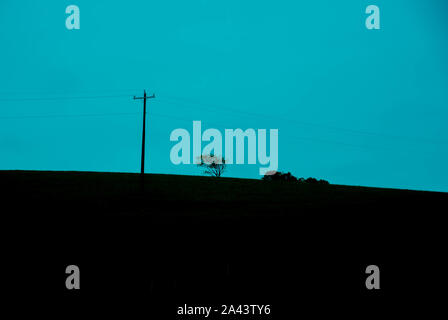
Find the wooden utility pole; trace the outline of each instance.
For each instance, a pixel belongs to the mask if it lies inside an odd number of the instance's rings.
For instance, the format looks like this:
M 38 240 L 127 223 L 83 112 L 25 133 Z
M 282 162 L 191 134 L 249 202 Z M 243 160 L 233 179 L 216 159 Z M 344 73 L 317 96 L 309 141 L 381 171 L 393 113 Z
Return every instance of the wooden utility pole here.
M 142 140 L 142 145 L 141 164 L 141 175 L 143 178 L 145 166 L 144 168 L 145 158 L 145 145 L 146 125 L 146 100 L 149 99 L 155 98 L 155 94 L 151 95 L 152 96 L 147 96 L 146 91 L 145 89 L 143 97 L 135 97 L 134 95 L 134 100 L 143 100 L 143 121 Z

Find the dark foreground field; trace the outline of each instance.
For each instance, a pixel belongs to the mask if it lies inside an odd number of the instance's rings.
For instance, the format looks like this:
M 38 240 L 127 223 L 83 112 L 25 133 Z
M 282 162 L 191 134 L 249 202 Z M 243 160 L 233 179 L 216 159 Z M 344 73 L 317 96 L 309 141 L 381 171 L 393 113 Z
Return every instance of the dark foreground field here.
M 272 313 L 259 319 L 282 319 L 299 318 L 306 311 L 315 315 L 355 317 L 361 319 L 374 314 L 389 315 L 420 311 L 431 312 L 446 299 L 446 213 L 448 194 L 439 193 L 341 186 L 319 186 L 237 179 L 160 175 L 146 175 L 143 182 L 137 174 L 3 171 L 0 175 L 3 263 L 4 290 L 8 291 L 8 299 L 25 307 L 16 311 L 56 312 L 54 306 L 60 306 L 59 316 L 69 313 L 100 315 L 124 310 L 131 319 L 130 313 L 158 314 L 157 319 L 200 319 L 204 317 L 176 317 L 177 306 L 220 306 L 224 304 L 270 304 Z M 65 267 L 71 264 L 79 265 L 81 272 L 81 291 L 65 290 Z M 365 267 L 372 264 L 379 265 L 381 272 L 381 290 L 368 291 L 365 287 Z M 230 316 L 215 314 L 212 318 L 233 319 L 250 319 L 244 315 Z

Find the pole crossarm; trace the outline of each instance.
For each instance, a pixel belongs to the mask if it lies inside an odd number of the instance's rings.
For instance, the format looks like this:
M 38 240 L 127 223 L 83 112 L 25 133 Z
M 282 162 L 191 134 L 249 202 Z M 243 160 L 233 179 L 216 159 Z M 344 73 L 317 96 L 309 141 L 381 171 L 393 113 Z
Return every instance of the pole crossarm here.
M 144 95 L 143 97 L 136 97 L 135 95 L 133 99 L 136 100 L 140 100 L 145 99 Z M 155 98 L 155 94 L 154 94 L 150 96 L 146 96 L 146 100 L 147 99 Z

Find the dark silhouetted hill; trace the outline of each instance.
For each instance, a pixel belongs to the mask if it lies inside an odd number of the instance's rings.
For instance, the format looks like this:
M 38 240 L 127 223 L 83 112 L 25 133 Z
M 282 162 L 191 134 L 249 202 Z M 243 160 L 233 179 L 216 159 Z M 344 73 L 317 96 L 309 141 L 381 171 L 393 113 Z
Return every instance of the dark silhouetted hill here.
M 187 303 L 244 303 L 273 304 L 278 320 L 283 315 L 297 315 L 297 306 L 314 314 L 335 315 L 345 305 L 344 316 L 355 305 L 364 309 L 393 307 L 401 310 L 429 298 L 434 303 L 443 296 L 436 293 L 447 269 L 444 257 L 446 238 L 445 220 L 448 195 L 443 193 L 289 182 L 149 174 L 144 177 L 144 187 L 138 174 L 116 173 L 11 171 L 2 171 L 0 175 L 1 215 L 3 231 L 3 256 L 9 271 L 3 273 L 10 296 L 31 293 L 30 301 L 52 301 L 69 309 L 87 306 L 99 310 L 109 309 L 111 304 L 142 307 L 143 311 L 156 310 L 165 314 L 164 318 L 173 318 L 176 305 Z M 67 292 L 64 287 L 65 267 L 71 264 L 78 264 L 82 271 L 82 294 Z M 371 264 L 379 265 L 382 275 L 382 289 L 378 292 L 368 292 L 365 287 L 365 267 Z M 30 280 L 33 288 L 41 288 L 38 294 L 32 294 Z

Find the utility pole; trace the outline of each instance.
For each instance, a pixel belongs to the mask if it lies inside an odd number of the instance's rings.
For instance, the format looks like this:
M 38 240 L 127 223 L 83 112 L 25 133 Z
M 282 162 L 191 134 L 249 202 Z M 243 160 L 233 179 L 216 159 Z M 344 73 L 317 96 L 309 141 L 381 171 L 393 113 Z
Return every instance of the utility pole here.
M 145 89 L 143 97 L 135 97 L 134 95 L 134 100 L 143 100 L 143 122 L 142 141 L 142 145 L 141 164 L 141 175 L 143 178 L 144 174 L 144 170 L 145 150 L 145 145 L 146 125 L 146 100 L 149 99 L 155 98 L 155 94 L 151 95 L 152 96 L 147 96 L 146 91 Z

